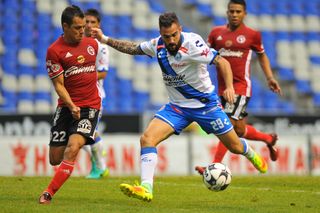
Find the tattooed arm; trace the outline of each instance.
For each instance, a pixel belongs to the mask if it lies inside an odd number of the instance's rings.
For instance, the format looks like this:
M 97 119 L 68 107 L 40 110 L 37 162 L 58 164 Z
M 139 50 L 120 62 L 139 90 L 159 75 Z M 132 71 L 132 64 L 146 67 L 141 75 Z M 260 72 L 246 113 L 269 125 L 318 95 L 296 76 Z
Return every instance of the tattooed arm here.
M 124 40 L 120 40 L 112 38 L 110 38 L 104 35 L 101 29 L 97 28 L 92 28 L 92 29 L 91 33 L 92 37 L 97 38 L 100 42 L 104 43 L 121 52 L 132 55 L 145 55 L 145 54 L 141 49 L 139 44 L 134 42 Z
M 126 53 L 132 55 L 143 55 L 145 54 L 141 49 L 139 44 L 134 42 L 124 40 L 120 40 L 112 38 L 108 38 L 105 42 L 108 46 L 110 46 L 115 49 L 121 52 Z

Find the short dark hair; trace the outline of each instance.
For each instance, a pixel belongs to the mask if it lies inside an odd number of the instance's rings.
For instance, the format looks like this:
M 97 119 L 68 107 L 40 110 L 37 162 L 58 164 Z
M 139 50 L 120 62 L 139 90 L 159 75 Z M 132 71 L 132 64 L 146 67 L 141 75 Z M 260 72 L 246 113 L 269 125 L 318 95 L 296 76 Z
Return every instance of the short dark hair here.
M 164 27 L 169 27 L 174 23 L 175 23 L 179 25 L 180 25 L 179 20 L 177 16 L 174 12 L 168 12 L 161 14 L 159 17 L 159 28 Z
M 89 15 L 90 16 L 94 16 L 100 24 L 101 18 L 101 16 L 98 10 L 93 8 L 89 8 L 91 9 L 87 9 L 85 13 L 85 16 Z
M 228 8 L 230 4 L 239 4 L 243 6 L 245 11 L 246 11 L 246 1 L 244 0 L 230 0 L 228 4 Z
M 73 18 L 76 17 L 84 18 L 84 14 L 82 10 L 77 6 L 75 5 L 70 6 L 66 7 L 62 13 L 61 18 L 61 25 L 63 25 L 63 23 L 67 23 L 70 26 L 73 22 Z

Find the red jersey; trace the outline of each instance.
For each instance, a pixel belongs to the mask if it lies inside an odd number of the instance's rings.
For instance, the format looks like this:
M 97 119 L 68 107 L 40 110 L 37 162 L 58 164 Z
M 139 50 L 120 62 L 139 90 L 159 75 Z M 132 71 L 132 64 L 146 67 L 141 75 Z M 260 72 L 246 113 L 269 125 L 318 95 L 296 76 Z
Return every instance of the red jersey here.
M 84 37 L 80 43 L 75 45 L 72 45 L 65 42 L 61 35 L 47 50 L 46 64 L 49 77 L 52 79 L 62 74 L 64 75 L 64 85 L 75 105 L 79 107 L 87 107 L 96 109 L 100 109 L 101 105 L 101 99 L 99 95 L 97 81 L 96 62 L 96 58 L 98 51 L 98 44 L 96 39 Z M 60 98 L 58 100 L 58 106 L 66 106 Z
M 219 51 L 221 56 L 223 56 L 230 63 L 233 74 L 233 84 L 236 94 L 240 95 L 251 96 L 250 64 L 251 63 L 252 51 L 259 53 L 263 53 L 264 49 L 260 32 L 252 29 L 243 24 L 239 28 L 234 31 L 230 31 L 227 27 L 227 25 L 213 28 L 208 37 L 208 41 L 211 47 Z M 218 69 L 217 75 L 218 77 L 218 92 L 221 96 L 226 87 L 223 79 Z

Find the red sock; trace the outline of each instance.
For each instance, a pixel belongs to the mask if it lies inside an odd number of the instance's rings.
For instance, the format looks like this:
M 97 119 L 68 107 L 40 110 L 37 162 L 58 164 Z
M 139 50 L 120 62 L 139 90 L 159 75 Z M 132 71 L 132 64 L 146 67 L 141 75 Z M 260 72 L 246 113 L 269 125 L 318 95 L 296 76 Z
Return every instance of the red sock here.
M 70 176 L 73 170 L 74 166 L 74 162 L 69 162 L 64 160 L 60 165 L 55 174 L 48 187 L 46 191 L 48 192 L 53 196 L 59 189 Z
M 227 149 L 221 141 L 219 141 L 217 148 L 217 150 L 215 154 L 213 162 L 221 162 L 223 159 L 227 151 Z
M 242 136 L 245 138 L 250 140 L 263 141 L 267 143 L 271 142 L 272 140 L 272 136 L 269 134 L 264 133 L 259 131 L 252 126 L 250 125 L 246 125 L 246 133 Z

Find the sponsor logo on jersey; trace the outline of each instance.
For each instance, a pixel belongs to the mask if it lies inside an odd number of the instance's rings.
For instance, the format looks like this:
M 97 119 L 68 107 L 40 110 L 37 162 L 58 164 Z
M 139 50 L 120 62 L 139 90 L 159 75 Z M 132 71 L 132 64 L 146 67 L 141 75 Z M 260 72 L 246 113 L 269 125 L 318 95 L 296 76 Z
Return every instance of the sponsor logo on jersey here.
M 222 48 L 222 49 L 219 50 L 219 54 L 224 57 L 237 57 L 241 58 L 243 56 L 243 52 L 239 51 L 234 51 L 227 49 Z
M 77 58 L 77 62 L 81 64 L 85 62 L 85 57 L 83 55 L 79 55 Z
M 220 35 L 219 35 L 216 40 L 219 40 L 217 41 L 222 40 L 222 36 Z
M 238 37 L 237 35 L 236 41 L 241 44 L 245 43 L 246 39 L 244 35 L 239 35 Z
M 172 63 L 171 66 L 175 68 L 181 68 L 187 65 L 186 63 L 182 62 L 180 63 Z
M 97 111 L 96 109 L 90 109 L 89 112 L 89 119 L 93 119 L 94 118 Z
M 86 133 L 90 133 L 92 128 L 92 124 L 91 124 L 90 120 L 86 119 L 81 120 L 78 124 L 77 131 L 79 132 Z
M 69 52 L 67 52 L 65 56 L 65 58 L 68 58 L 74 56 Z
M 166 86 L 177 87 L 183 86 L 186 85 L 186 82 L 184 81 L 185 75 L 179 75 L 175 76 L 169 75 L 163 73 L 163 79 L 165 83 Z
M 228 47 L 232 46 L 232 41 L 231 40 L 227 40 L 225 43 L 225 46 Z
M 74 66 L 70 67 L 69 69 L 64 72 L 64 76 L 66 77 L 70 77 L 69 76 L 78 74 L 83 73 L 96 72 L 96 68 L 95 65 L 91 65 L 91 66 L 78 67 Z
M 95 55 L 95 51 L 93 47 L 89 45 L 87 48 L 87 52 L 91 55 L 93 55 L 91 56 Z

